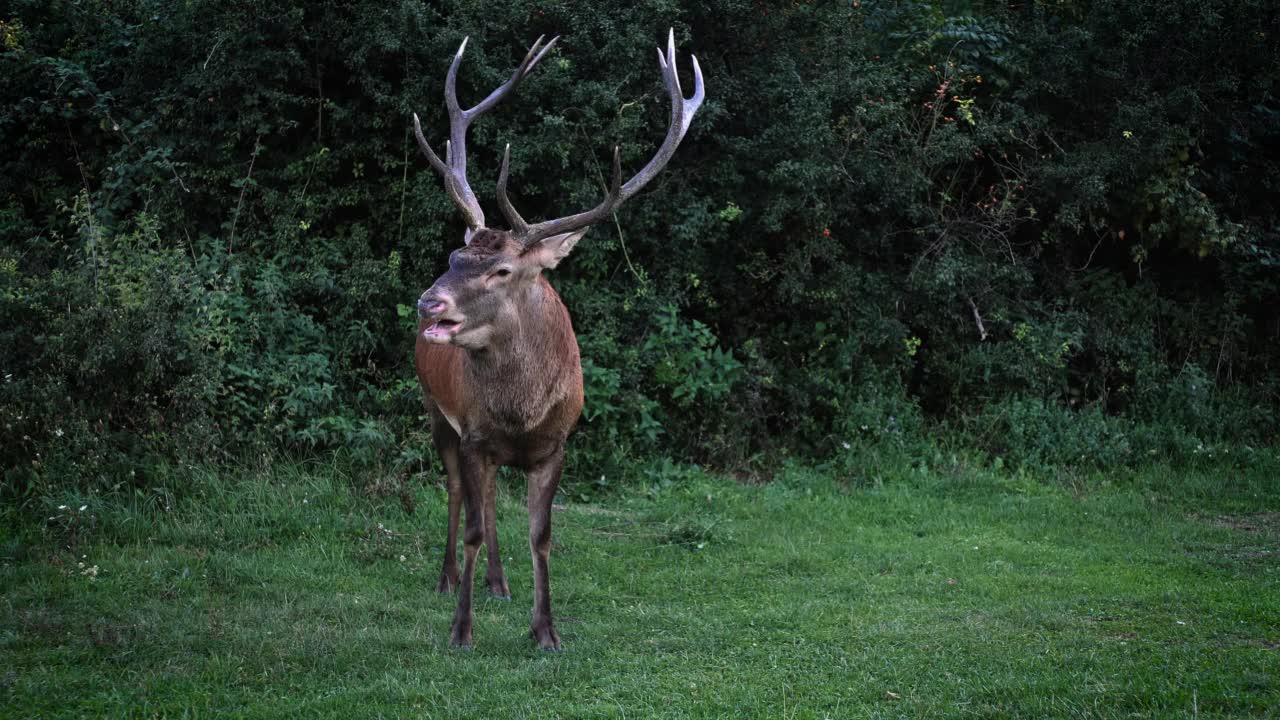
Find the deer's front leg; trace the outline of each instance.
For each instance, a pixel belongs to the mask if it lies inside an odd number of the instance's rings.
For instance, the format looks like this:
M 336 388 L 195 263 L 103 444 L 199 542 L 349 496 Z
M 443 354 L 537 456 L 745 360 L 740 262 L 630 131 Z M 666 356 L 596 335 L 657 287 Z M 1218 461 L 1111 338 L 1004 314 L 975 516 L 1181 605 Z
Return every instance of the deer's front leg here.
M 459 584 L 459 573 L 457 561 L 457 545 L 459 520 L 462 501 L 462 483 L 460 472 L 458 454 L 458 438 L 449 427 L 443 431 L 452 434 L 452 438 L 437 439 L 436 443 L 446 470 L 448 503 L 447 514 L 447 533 L 441 573 L 436 589 L 440 593 L 451 593 Z
M 553 499 L 560 479 L 565 450 L 562 446 L 548 459 L 528 472 L 529 541 L 532 558 L 534 583 L 531 634 L 542 650 L 561 650 L 561 642 L 553 623 L 549 583 L 549 554 L 551 542 L 551 519 Z
M 472 603 L 476 558 L 484 536 L 484 489 L 487 482 L 491 482 L 498 466 L 475 448 L 469 448 L 464 440 L 461 446 L 459 455 L 461 475 L 461 486 L 464 504 L 465 524 L 463 537 L 464 553 L 464 562 L 459 584 L 458 600 L 451 632 L 451 645 L 468 649 L 472 646 Z

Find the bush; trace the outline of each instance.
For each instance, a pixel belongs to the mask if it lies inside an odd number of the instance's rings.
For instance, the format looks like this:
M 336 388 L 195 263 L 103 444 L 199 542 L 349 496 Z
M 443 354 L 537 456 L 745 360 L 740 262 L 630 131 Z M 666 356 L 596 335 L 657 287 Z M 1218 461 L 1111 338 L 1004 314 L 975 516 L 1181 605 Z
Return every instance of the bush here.
M 1089 469 L 1126 466 L 1134 459 L 1130 435 L 1133 423 L 1121 418 L 1109 417 L 1095 404 L 1075 411 L 1037 399 L 1012 398 L 990 405 L 966 422 L 968 434 L 978 440 L 981 448 L 1012 463 L 1046 466 L 1068 466 Z
M 1277 80 L 1272 8 L 1263 0 L 1026 4 L 912 2 L 780 3 L 716 0 L 695 6 L 633 6 L 608 14 L 586 5 L 451 0 L 435 3 L 67 3 L 21 0 L 1 17 L 0 234 L 4 459 L 14 488 L 48 478 L 114 484 L 151 453 L 349 450 L 372 465 L 421 462 L 424 425 L 410 364 L 412 303 L 462 236 L 460 222 L 407 130 L 414 110 L 435 140 L 446 125 L 439 95 L 445 69 L 463 36 L 471 36 L 459 87 L 467 101 L 503 82 L 533 36 L 566 32 L 556 49 L 503 108 L 475 125 L 470 146 L 473 187 L 492 188 L 500 147 L 513 143 L 512 186 L 528 216 L 556 216 L 597 202 L 608 147 L 617 142 L 632 173 L 654 151 L 669 118 L 650 48 L 673 25 L 681 52 L 698 52 L 709 97 L 667 172 L 584 242 L 552 278 L 570 307 L 583 349 L 587 404 L 580 442 L 585 458 L 610 466 L 650 454 L 745 469 L 788 454 L 831 457 L 846 442 L 924 435 L 938 421 L 967 427 L 1002 451 L 1042 462 L 1118 463 L 1138 454 L 1135 428 L 1155 428 L 1163 444 L 1274 442 L 1280 250 Z

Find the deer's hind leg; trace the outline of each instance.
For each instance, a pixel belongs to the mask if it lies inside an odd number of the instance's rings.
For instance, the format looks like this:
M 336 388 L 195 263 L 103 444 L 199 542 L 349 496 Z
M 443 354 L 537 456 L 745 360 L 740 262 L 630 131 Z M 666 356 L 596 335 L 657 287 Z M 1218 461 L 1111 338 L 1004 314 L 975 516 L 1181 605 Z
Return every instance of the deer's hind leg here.
M 511 594 L 503 569 L 497 535 L 496 508 L 496 472 L 488 477 L 488 481 L 483 489 L 484 537 L 487 555 L 486 584 L 491 594 L 499 599 L 510 600 Z

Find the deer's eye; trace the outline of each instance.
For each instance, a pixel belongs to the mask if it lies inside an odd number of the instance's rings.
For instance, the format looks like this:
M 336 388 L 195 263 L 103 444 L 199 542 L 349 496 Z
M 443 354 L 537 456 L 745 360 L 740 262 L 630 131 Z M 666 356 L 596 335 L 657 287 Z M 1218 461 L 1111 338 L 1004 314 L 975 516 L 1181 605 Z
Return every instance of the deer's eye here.
M 505 278 L 511 274 L 511 270 L 507 268 L 501 268 L 493 274 L 498 277 Z

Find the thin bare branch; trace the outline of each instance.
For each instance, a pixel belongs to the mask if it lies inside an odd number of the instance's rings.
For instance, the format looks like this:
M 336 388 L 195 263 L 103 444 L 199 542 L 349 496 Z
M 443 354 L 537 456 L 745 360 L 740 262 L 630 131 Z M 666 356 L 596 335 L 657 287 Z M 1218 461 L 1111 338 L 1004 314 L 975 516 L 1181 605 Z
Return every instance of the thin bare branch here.
M 984 325 L 983 319 L 975 302 L 972 297 L 968 297 L 967 300 L 972 312 L 980 337 L 980 341 L 984 341 L 987 339 L 988 335 Z
M 254 147 L 245 180 L 243 182 L 240 193 L 229 234 L 227 249 L 227 254 L 232 255 L 235 232 L 244 199 L 251 180 L 254 164 L 261 148 L 260 144 L 261 134 L 255 138 Z

